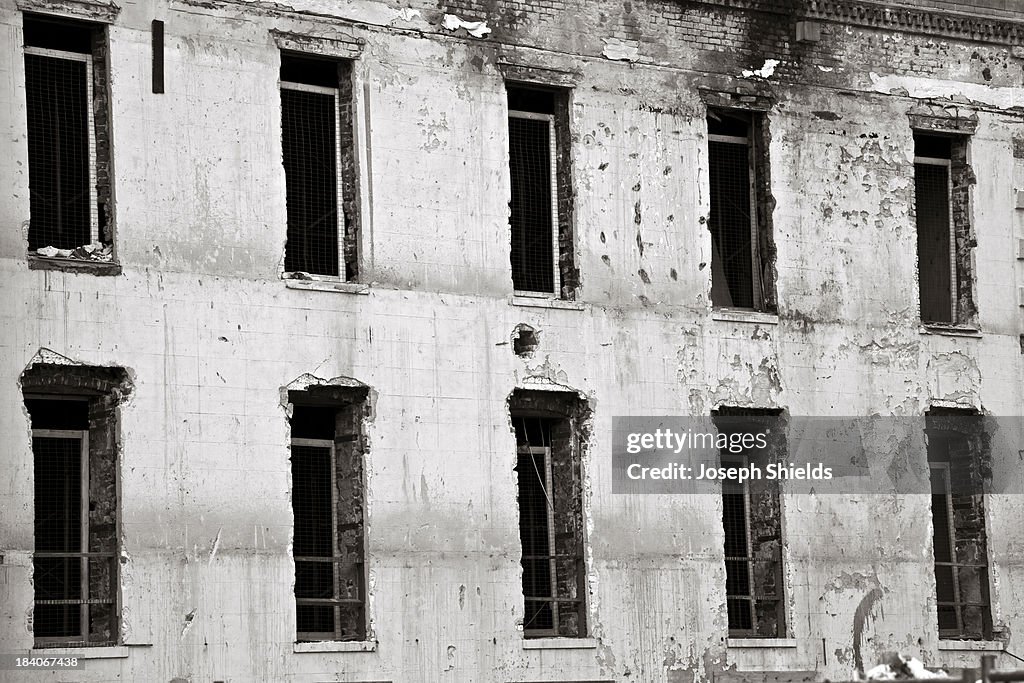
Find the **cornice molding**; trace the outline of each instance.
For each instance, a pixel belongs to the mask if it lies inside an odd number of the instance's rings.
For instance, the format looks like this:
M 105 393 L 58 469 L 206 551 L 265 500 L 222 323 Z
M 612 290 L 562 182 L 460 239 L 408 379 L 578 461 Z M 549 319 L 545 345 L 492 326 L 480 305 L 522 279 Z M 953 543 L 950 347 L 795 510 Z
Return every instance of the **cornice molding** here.
M 982 17 L 935 9 L 879 4 L 854 0 L 814 0 L 775 2 L 768 0 L 695 0 L 701 4 L 791 16 L 795 19 L 809 19 L 978 42 L 1024 47 L 1024 23 L 992 17 Z
M 16 5 L 19 10 L 88 20 L 103 23 L 113 23 L 119 15 L 121 8 L 112 2 L 92 0 L 17 0 Z

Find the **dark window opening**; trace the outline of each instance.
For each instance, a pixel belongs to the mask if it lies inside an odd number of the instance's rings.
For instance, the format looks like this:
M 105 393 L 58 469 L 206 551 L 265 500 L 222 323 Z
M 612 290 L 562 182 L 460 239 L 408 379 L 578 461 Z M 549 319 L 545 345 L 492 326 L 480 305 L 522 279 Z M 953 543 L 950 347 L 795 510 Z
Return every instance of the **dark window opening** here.
M 102 27 L 78 21 L 45 19 L 26 14 L 24 18 L 27 135 L 28 142 L 30 219 L 28 250 L 40 256 L 99 261 L 112 260 L 109 219 L 111 196 L 109 153 L 109 114 L 107 109 L 105 32 Z
M 971 324 L 974 315 L 973 286 L 971 271 L 971 258 L 973 243 L 970 233 L 968 189 L 974 178 L 967 163 L 967 137 L 915 134 L 915 208 L 917 233 L 918 279 L 922 322 L 942 324 Z
M 357 266 L 355 157 L 353 127 L 351 65 L 348 61 L 303 57 L 284 52 L 281 57 L 282 149 L 286 183 L 287 239 L 284 268 L 287 273 L 303 273 L 355 279 Z
M 47 17 L 31 15 L 25 15 L 23 22 L 24 40 L 26 46 L 65 51 L 76 52 L 88 55 L 92 53 L 92 36 L 97 27 L 89 23 L 66 19 L 56 19 Z
M 724 480 L 722 486 L 727 611 L 729 634 L 733 637 L 784 637 L 786 633 L 782 551 L 781 500 L 778 479 L 742 481 Z M 712 413 L 715 424 L 720 433 L 767 433 L 767 449 L 751 449 L 743 453 L 721 452 L 721 462 L 723 467 L 743 467 L 753 463 L 762 468 L 770 462 L 782 462 L 785 458 L 784 422 L 778 418 L 782 411 L 767 409 L 743 409 L 724 407 Z
M 577 398 L 566 396 L 539 396 L 517 391 L 512 403 L 512 423 L 516 432 L 519 523 L 522 554 L 524 609 L 524 637 L 586 637 L 584 547 L 582 505 L 582 471 L 579 453 L 580 447 L 576 426 L 581 418 Z
M 713 110 L 708 112 L 710 207 L 709 227 L 712 238 L 712 281 L 711 298 L 714 306 L 774 311 L 774 244 L 771 231 L 771 213 L 773 206 L 769 189 L 767 135 L 765 117 L 759 114 L 729 110 Z
M 341 391 L 333 405 L 294 405 L 291 426 L 292 501 L 294 518 L 295 597 L 298 641 L 335 641 L 364 640 L 367 634 L 366 615 L 363 461 L 365 442 L 362 434 L 365 392 L 355 390 L 351 392 Z M 306 392 L 294 392 L 293 400 L 312 399 Z
M 569 146 L 568 96 L 565 91 L 508 85 L 507 89 L 509 112 L 509 154 L 511 189 L 510 213 L 512 278 L 515 291 L 530 294 L 548 294 L 565 298 L 574 298 L 578 275 L 574 266 L 572 229 L 571 224 L 572 202 Z
M 35 647 L 72 647 L 113 645 L 119 640 L 118 584 L 117 405 L 131 388 L 122 369 L 34 365 L 22 377 L 25 401 L 31 420 L 34 488 L 34 537 L 33 570 L 34 606 L 32 619 Z
M 986 442 L 981 416 L 961 411 L 933 411 L 926 416 L 926 433 L 928 460 L 931 475 L 934 565 L 939 638 L 985 640 L 992 637 L 984 495 Z

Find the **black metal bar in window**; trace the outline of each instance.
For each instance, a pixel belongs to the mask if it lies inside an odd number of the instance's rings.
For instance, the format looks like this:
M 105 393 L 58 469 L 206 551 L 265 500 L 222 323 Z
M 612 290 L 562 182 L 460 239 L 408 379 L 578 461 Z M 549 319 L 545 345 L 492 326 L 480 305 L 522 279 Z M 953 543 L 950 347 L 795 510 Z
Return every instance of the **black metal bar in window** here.
M 153 20 L 151 25 L 152 43 L 152 92 L 155 94 L 161 94 L 165 92 L 164 87 L 164 22 L 160 20 Z

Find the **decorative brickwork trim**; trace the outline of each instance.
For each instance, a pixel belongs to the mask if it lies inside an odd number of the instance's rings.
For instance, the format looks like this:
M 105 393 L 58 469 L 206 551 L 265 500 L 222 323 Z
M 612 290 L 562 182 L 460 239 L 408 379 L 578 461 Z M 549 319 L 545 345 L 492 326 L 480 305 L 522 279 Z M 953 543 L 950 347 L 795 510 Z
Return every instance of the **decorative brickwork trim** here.
M 88 0 L 17 0 L 16 7 L 22 11 L 33 12 L 79 18 L 102 23 L 113 23 L 122 9 L 112 2 L 96 2 Z

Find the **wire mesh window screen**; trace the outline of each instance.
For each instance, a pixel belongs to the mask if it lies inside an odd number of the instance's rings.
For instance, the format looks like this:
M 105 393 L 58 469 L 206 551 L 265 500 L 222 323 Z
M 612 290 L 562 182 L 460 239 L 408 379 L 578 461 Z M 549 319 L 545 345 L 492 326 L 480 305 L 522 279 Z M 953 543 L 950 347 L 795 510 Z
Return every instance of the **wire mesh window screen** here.
M 754 597 L 752 584 L 751 565 L 752 560 L 749 547 L 747 498 L 745 488 L 742 484 L 724 482 L 723 487 L 723 519 L 725 535 L 726 588 L 728 623 L 730 632 L 752 633 L 754 629 Z
M 95 186 L 92 180 L 95 176 L 95 143 L 92 133 L 91 56 L 26 46 L 25 54 L 30 200 L 29 250 L 50 246 L 62 249 L 74 249 L 98 240 L 98 211 Z
M 782 543 L 782 500 L 778 481 L 753 479 L 743 482 L 733 478 L 722 481 L 724 545 L 724 559 L 726 571 L 726 597 L 729 634 L 734 637 L 784 637 L 786 632 Z M 763 434 L 765 446 L 748 448 L 742 453 L 730 452 L 727 447 L 720 454 L 722 467 L 743 468 L 753 465 L 763 468 L 769 463 L 785 462 L 786 456 L 786 429 L 779 410 L 723 406 L 713 411 L 713 420 L 720 434 L 733 436 Z
M 778 492 L 770 487 L 752 493 L 750 484 L 725 481 L 723 485 L 723 523 L 725 534 L 726 593 L 729 632 L 732 636 L 782 637 L 784 629 L 782 590 L 781 539 L 781 522 L 778 516 Z M 723 466 L 743 466 L 743 463 L 723 463 Z
M 953 493 L 951 476 L 955 465 L 948 460 L 946 453 L 934 453 L 933 448 L 934 439 L 929 438 L 929 459 L 939 461 L 930 463 L 931 476 L 934 564 L 938 625 L 941 638 L 982 640 L 990 638 L 992 629 L 988 580 L 987 542 L 984 523 L 984 510 L 981 496 Z M 938 449 L 944 449 L 939 438 Z
M 509 124 L 509 146 L 511 187 L 511 260 L 514 289 L 519 292 L 553 294 L 559 291 L 557 264 L 558 245 L 556 229 L 558 225 L 557 170 L 554 117 L 546 114 L 510 111 Z
M 287 220 L 286 271 L 335 276 L 339 276 L 339 255 L 343 247 L 339 242 L 339 204 L 340 200 L 337 89 L 281 82 L 283 161 L 286 183 Z
M 349 434 L 347 424 L 354 428 L 359 424 L 358 411 L 348 408 L 296 406 L 293 413 L 291 458 L 293 490 L 295 585 L 298 641 L 359 640 L 366 638 L 365 609 L 365 585 L 363 577 L 363 485 L 361 473 L 362 451 L 358 434 Z
M 37 646 L 52 644 L 70 646 L 111 644 L 116 639 L 114 622 L 116 601 L 116 552 L 98 550 L 101 545 L 90 528 L 90 465 L 88 451 L 88 431 L 33 429 L 33 442 L 35 490 L 35 551 L 33 559 L 33 581 L 35 590 L 33 628 Z
M 712 237 L 712 301 L 715 306 L 746 308 L 755 308 L 754 253 L 755 243 L 751 237 L 757 229 L 752 204 L 752 183 L 750 145 L 745 141 L 729 141 L 720 138 L 709 140 L 710 213 L 709 225 Z
M 334 541 L 336 534 L 334 519 L 334 507 L 333 442 L 325 441 L 321 446 L 292 444 L 293 511 L 294 515 L 295 592 L 297 603 L 297 628 L 300 640 L 334 639 L 337 622 L 336 606 L 330 603 L 337 597 L 334 558 Z
M 553 575 L 557 568 L 554 559 L 554 531 L 551 505 L 549 501 L 551 487 L 550 448 L 525 448 L 519 454 L 517 464 L 519 479 L 520 532 L 523 554 L 523 591 L 526 598 L 526 610 L 524 626 L 527 630 L 554 632 L 554 626 L 557 622 Z
M 580 502 L 570 498 L 573 494 L 560 480 L 566 479 L 566 471 L 575 465 L 560 439 L 551 433 L 565 426 L 541 419 L 517 418 L 518 455 L 516 468 L 519 486 L 518 498 L 522 552 L 524 612 L 524 632 L 527 637 L 557 636 L 582 637 L 585 633 L 584 603 L 582 599 L 584 577 L 582 532 L 572 512 Z
M 950 208 L 950 168 L 948 160 L 933 160 L 923 161 L 919 157 L 915 165 L 916 218 L 917 231 L 919 288 L 922 320 L 926 322 L 955 323 L 956 262 L 955 237 Z

